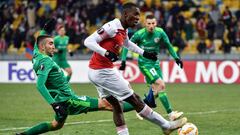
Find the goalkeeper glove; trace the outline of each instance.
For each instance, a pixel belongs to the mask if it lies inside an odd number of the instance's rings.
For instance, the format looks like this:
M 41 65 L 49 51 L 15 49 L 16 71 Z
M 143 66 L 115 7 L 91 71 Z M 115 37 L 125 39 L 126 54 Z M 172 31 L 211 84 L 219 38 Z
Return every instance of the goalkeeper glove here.
M 61 54 L 63 53 L 63 50 L 58 50 L 58 53 Z
M 110 51 L 106 51 L 105 56 L 107 58 L 112 62 L 114 62 L 118 60 L 119 58 L 116 54 Z
M 121 67 L 120 65 L 119 70 L 125 70 L 126 66 L 126 61 L 122 61 L 121 63 Z
M 67 108 L 65 102 L 61 102 L 63 103 L 52 103 L 51 105 L 57 116 L 64 117 L 66 117 L 68 115 L 67 110 Z
M 182 59 L 176 58 L 175 61 L 178 66 L 180 66 L 180 68 L 183 68 L 183 62 L 180 60 Z
M 70 51 L 69 54 L 72 58 L 74 54 L 74 52 Z
M 144 57 L 152 60 L 155 61 L 159 58 L 157 58 L 157 53 L 155 52 L 150 52 L 144 51 L 143 56 Z

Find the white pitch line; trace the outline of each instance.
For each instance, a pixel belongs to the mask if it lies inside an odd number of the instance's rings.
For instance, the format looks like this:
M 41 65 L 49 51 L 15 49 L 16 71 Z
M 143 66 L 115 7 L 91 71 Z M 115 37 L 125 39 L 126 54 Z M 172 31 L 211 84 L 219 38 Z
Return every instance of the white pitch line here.
M 90 121 L 86 121 L 74 122 L 66 123 L 63 125 L 78 125 L 83 124 L 98 123 L 111 122 L 114 120 L 110 119 L 106 119 L 104 120 Z M 19 127 L 17 128 L 10 128 L 0 129 L 0 133 L 2 131 L 12 131 L 26 129 L 31 127 Z
M 224 112 L 240 112 L 240 109 L 231 109 L 229 110 L 215 110 L 211 111 L 199 112 L 195 112 L 183 113 L 186 115 L 199 115 L 210 114 L 214 114 Z M 100 123 L 111 122 L 114 120 L 110 119 L 106 119 L 104 120 L 88 121 L 73 122 L 65 123 L 65 125 L 76 125 L 85 124 L 96 123 Z M 12 131 L 26 129 L 30 127 L 19 127 L 17 128 L 8 128 L 0 129 L 0 132 L 8 131 Z M 124 119 L 127 120 L 133 120 L 131 119 Z M 165 117 L 168 114 L 164 114 Z
M 240 112 L 240 109 L 228 109 L 230 110 L 224 109 L 226 110 L 217 110 L 202 112 L 193 112 L 185 113 L 183 114 L 192 115 L 199 115 L 208 114 L 212 114 L 224 112 Z

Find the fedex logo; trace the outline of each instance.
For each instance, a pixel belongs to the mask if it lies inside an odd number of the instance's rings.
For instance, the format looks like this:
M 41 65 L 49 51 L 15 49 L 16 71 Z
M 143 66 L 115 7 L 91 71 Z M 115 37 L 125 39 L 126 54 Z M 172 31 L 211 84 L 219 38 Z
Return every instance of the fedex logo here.
M 31 67 L 30 69 L 28 68 L 32 66 L 28 65 L 30 66 L 24 65 L 19 65 L 18 63 L 14 62 L 13 63 L 9 63 L 8 66 L 8 80 L 12 81 L 13 80 L 27 81 L 31 81 L 35 80 L 35 76 L 33 72 L 33 70 Z

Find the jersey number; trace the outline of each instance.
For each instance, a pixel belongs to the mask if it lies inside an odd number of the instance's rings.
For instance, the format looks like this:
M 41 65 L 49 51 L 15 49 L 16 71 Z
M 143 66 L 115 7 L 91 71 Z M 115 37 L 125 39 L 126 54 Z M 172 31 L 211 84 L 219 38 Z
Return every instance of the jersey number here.
M 157 75 L 157 73 L 155 69 L 153 68 L 152 68 L 149 70 L 153 76 Z

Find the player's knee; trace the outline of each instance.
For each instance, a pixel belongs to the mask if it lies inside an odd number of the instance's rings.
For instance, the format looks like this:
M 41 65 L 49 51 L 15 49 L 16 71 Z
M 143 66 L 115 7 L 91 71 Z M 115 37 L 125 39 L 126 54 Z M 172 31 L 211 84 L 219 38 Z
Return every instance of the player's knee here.
M 72 70 L 70 69 L 68 73 L 70 77 L 72 74 Z
M 58 130 L 62 128 L 64 125 L 64 123 L 61 123 L 54 120 L 52 123 L 52 130 L 55 131 L 53 130 Z
M 70 68 L 66 68 L 65 70 L 68 74 L 68 76 L 71 76 L 72 74 L 72 69 Z
M 135 98 L 139 101 L 141 100 L 140 96 L 136 94 L 134 94 Z
M 116 111 L 121 111 L 121 106 L 119 102 L 115 97 L 111 96 L 106 98 L 107 101 L 109 101 L 107 102 L 111 104 L 113 110 Z
M 157 92 L 161 92 L 165 90 L 165 83 L 161 80 L 159 80 L 161 79 L 157 80 L 154 84 L 157 91 Z
M 99 102 L 99 107 L 100 109 L 112 111 L 113 109 L 111 104 L 105 99 L 100 99 Z
M 137 112 L 143 108 L 145 104 L 144 103 L 141 99 L 140 96 L 135 93 L 133 95 L 126 99 L 124 100 L 126 101 L 132 105 L 135 109 Z

